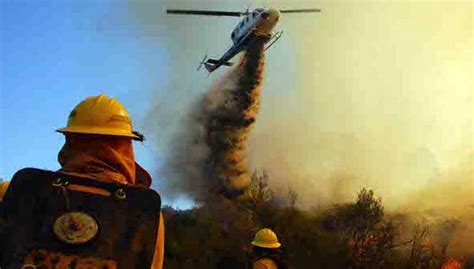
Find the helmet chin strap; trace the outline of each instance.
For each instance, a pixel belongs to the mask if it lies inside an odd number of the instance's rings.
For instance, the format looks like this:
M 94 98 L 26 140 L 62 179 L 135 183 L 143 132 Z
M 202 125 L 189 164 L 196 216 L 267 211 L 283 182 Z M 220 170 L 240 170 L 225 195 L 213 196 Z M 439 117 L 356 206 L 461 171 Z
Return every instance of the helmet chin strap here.
M 137 136 L 138 137 L 133 139 L 140 142 L 146 141 L 145 140 L 145 136 L 141 133 L 137 131 L 132 131 L 133 134 Z

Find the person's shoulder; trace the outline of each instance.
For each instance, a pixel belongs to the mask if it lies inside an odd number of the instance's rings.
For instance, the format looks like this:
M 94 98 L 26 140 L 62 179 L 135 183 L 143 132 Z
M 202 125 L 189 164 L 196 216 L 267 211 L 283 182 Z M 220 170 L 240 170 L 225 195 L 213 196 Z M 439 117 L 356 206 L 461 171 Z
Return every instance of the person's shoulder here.
M 19 170 L 18 170 L 13 176 L 11 180 L 11 184 L 22 184 L 19 182 L 30 184 L 34 182 L 38 182 L 39 179 L 50 178 L 54 177 L 56 174 L 56 172 L 52 171 L 35 168 L 24 168 Z
M 10 181 L 0 181 L 0 201 L 3 201 L 8 190 L 12 190 L 14 193 L 18 190 L 22 190 L 35 189 L 38 187 L 38 179 L 46 177 L 49 177 L 55 173 L 51 171 L 34 168 L 24 168 L 17 171 L 13 176 Z
M 276 263 L 271 259 L 267 258 L 263 258 L 258 260 L 254 263 L 253 269 L 276 269 L 278 268 Z
M 12 179 L 25 176 L 28 175 L 48 175 L 56 173 L 57 172 L 47 170 L 29 167 L 18 170 L 16 173 L 15 173 Z

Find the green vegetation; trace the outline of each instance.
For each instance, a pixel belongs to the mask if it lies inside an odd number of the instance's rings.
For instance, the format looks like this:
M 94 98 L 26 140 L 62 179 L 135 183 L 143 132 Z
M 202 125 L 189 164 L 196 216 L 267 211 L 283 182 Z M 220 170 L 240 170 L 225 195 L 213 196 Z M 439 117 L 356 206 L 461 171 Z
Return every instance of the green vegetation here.
M 165 268 L 248 268 L 248 263 L 251 259 L 251 249 L 249 243 L 258 229 L 264 227 L 269 227 L 277 233 L 287 253 L 291 268 L 405 268 L 409 269 L 426 268 L 440 268 L 441 264 L 448 259 L 446 252 L 450 237 L 458 223 L 454 220 L 449 220 L 435 227 L 426 222 L 414 223 L 406 216 L 396 215 L 387 215 L 384 211 L 381 199 L 376 197 L 373 191 L 362 188 L 354 202 L 334 205 L 330 208 L 304 212 L 296 207 L 298 194 L 290 188 L 286 197 L 276 197 L 269 185 L 269 176 L 265 173 L 253 173 L 252 184 L 244 197 L 237 201 L 232 201 L 219 196 L 211 196 L 199 206 L 191 210 L 180 211 L 169 208 L 163 208 L 166 225 L 166 243 Z M 436 228 L 442 236 L 436 237 L 432 231 Z

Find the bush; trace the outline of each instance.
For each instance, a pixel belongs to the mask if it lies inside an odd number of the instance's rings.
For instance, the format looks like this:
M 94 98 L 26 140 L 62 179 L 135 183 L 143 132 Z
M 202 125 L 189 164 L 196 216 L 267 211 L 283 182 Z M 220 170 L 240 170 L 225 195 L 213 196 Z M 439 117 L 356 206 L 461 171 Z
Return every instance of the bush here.
M 168 208 L 163 209 L 166 227 L 165 246 L 165 268 L 249 268 L 251 253 L 250 242 L 258 229 L 265 227 L 273 229 L 277 234 L 288 257 L 290 268 L 424 268 L 440 268 L 442 262 L 450 259 L 441 252 L 446 250 L 447 243 L 458 222 L 452 221 L 438 227 L 446 235 L 439 239 L 439 252 L 433 247 L 435 243 L 431 238 L 431 228 L 425 224 L 419 224 L 409 239 L 400 242 L 400 225 L 408 225 L 406 221 L 396 222 L 385 214 L 381 198 L 376 198 L 373 191 L 362 188 L 354 202 L 334 205 L 331 209 L 312 212 L 302 211 L 295 206 L 298 199 L 297 193 L 289 189 L 286 206 L 275 202 L 283 199 L 275 199 L 274 193 L 270 187 L 268 173 L 253 173 L 251 188 L 239 200 L 229 200 L 217 195 L 210 195 L 204 204 L 190 210 L 181 211 Z

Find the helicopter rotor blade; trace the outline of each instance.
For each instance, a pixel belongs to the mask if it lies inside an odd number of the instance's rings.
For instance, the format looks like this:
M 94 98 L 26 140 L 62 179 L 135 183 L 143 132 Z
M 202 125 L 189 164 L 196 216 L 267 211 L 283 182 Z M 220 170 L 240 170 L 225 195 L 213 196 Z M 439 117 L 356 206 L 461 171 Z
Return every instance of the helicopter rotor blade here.
M 317 12 L 321 12 L 321 10 L 319 9 L 288 9 L 286 10 L 279 10 L 281 14 L 282 13 L 308 13 Z
M 192 15 L 196 15 L 217 16 L 229 16 L 238 17 L 242 16 L 246 14 L 245 12 L 241 12 L 221 11 L 201 10 L 186 10 L 170 9 L 165 11 L 167 14 L 171 14 Z

